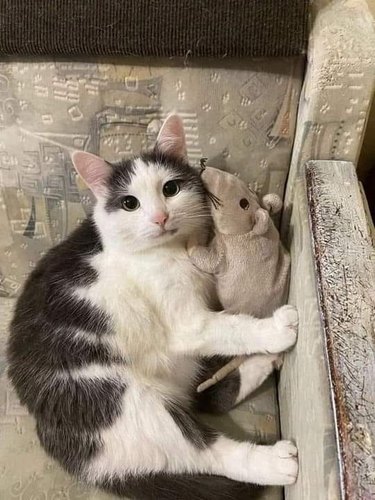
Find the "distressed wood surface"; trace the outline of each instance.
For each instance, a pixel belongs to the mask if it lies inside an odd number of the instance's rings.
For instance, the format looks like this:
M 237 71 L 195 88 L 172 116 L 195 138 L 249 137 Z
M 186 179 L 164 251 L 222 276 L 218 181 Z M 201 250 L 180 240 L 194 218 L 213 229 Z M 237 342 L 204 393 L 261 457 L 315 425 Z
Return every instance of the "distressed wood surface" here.
M 350 162 L 328 161 L 309 161 L 306 168 L 306 179 L 317 280 L 319 302 L 325 337 L 327 359 L 330 377 L 332 401 L 336 417 L 336 431 L 340 454 L 340 468 L 343 497 L 347 500 L 369 500 L 375 498 L 375 347 L 374 324 L 375 298 L 375 256 L 369 228 L 354 167 Z
M 372 244 L 374 248 L 375 246 L 375 227 L 372 218 L 369 205 L 366 196 L 363 185 L 360 181 L 359 186 L 362 198 L 362 200 L 366 216 L 366 218 L 369 229 L 370 234 L 372 239 Z

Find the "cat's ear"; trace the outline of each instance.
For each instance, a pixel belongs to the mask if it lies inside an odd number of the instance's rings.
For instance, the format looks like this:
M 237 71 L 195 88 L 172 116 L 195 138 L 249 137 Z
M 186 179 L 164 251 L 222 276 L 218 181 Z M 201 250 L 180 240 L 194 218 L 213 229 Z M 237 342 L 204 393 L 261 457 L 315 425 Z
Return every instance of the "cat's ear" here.
M 156 142 L 155 149 L 161 153 L 185 160 L 187 159 L 187 153 L 184 129 L 182 119 L 176 114 L 170 114 L 165 120 L 163 125 L 160 130 Z
M 105 160 L 90 153 L 81 151 L 75 151 L 71 156 L 75 168 L 79 175 L 94 194 L 97 197 L 105 194 L 106 190 L 106 182 L 112 171 L 111 167 Z

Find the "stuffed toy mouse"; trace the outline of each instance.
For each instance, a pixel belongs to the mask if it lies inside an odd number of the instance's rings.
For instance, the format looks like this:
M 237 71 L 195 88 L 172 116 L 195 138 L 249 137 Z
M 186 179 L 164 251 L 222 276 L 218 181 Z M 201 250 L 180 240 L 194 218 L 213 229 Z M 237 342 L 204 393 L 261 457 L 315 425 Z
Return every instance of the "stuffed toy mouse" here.
M 198 246 L 192 241 L 189 245 L 188 252 L 191 259 L 198 268 L 215 276 L 218 296 L 223 308 L 228 312 L 250 314 L 259 318 L 270 316 L 286 299 L 289 278 L 290 258 L 280 241 L 279 234 L 270 215 L 278 212 L 282 206 L 281 198 L 275 194 L 269 194 L 263 197 L 261 203 L 256 194 L 242 181 L 236 176 L 212 167 L 203 167 L 202 178 L 212 204 L 212 213 L 216 234 L 208 247 Z M 210 379 L 202 384 L 196 389 L 200 392 L 213 385 L 239 366 L 247 356 L 236 357 L 221 369 Z

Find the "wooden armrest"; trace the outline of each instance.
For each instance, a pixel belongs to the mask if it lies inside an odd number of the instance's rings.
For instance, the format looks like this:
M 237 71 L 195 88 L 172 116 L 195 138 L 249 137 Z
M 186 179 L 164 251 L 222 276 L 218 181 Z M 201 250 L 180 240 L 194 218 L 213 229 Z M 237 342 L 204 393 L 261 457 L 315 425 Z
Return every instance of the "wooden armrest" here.
M 317 292 L 323 330 L 332 401 L 334 407 L 336 435 L 338 443 L 342 493 L 343 498 L 350 500 L 375 498 L 374 458 L 375 452 L 375 348 L 374 325 L 375 297 L 375 254 L 371 239 L 371 232 L 365 212 L 358 181 L 353 164 L 341 161 L 311 161 L 306 164 L 305 173 L 317 286 Z

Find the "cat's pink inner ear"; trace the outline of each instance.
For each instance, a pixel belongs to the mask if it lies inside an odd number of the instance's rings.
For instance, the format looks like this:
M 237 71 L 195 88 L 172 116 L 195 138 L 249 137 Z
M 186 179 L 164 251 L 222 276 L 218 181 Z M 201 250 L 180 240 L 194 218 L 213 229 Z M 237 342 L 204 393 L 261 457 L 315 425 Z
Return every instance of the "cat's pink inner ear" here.
M 155 146 L 157 150 L 167 155 L 173 156 L 177 158 L 186 159 L 187 155 L 185 136 L 182 119 L 177 114 L 171 114 L 166 119 L 159 133 Z
M 106 182 L 111 173 L 111 166 L 101 158 L 93 154 L 81 151 L 77 151 L 72 154 L 72 160 L 75 168 L 79 175 L 95 195 L 97 197 L 105 194 L 106 186 Z

